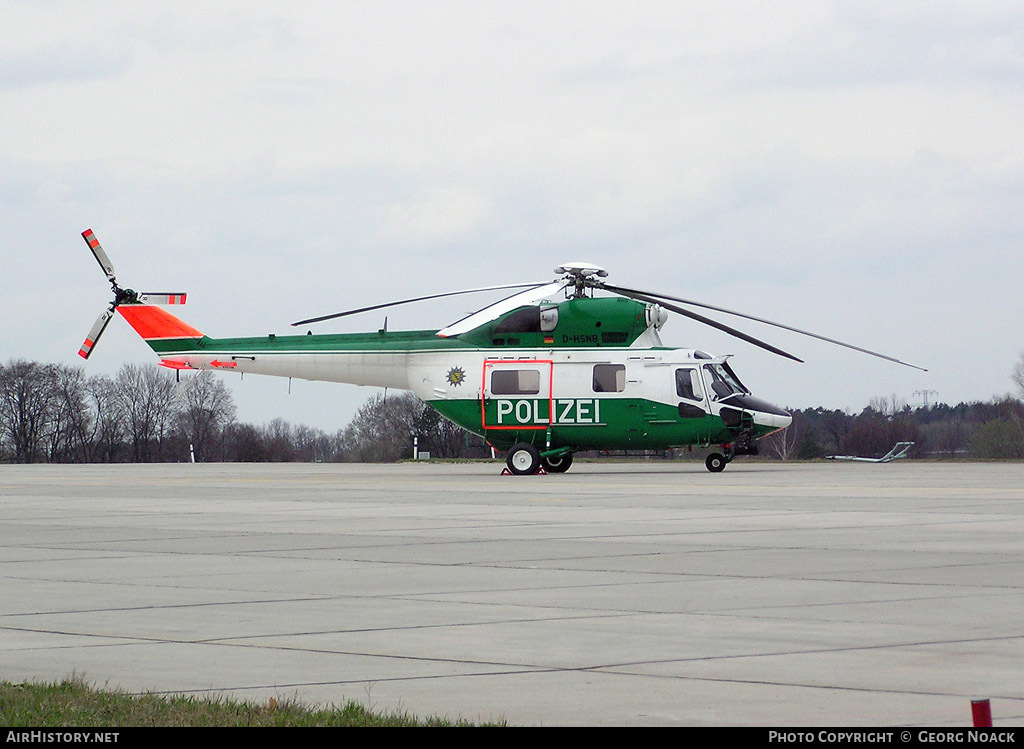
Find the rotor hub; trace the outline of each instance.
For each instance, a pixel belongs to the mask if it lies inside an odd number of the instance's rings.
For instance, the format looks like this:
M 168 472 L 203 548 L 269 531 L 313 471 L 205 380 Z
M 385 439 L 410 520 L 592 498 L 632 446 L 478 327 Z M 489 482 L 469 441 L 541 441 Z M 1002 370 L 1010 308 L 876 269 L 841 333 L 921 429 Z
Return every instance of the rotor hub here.
M 578 298 L 586 296 L 585 289 L 603 286 L 603 282 L 597 279 L 608 277 L 608 272 L 603 268 L 586 262 L 573 262 L 564 264 L 554 269 L 555 273 L 562 275 L 564 279 L 574 287 L 573 297 Z

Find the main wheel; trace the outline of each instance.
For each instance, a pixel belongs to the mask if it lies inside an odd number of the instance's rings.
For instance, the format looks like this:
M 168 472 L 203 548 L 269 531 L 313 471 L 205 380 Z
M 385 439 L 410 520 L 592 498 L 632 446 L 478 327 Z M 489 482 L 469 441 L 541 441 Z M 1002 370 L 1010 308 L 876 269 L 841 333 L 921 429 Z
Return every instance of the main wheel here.
M 571 466 L 573 461 L 573 457 L 571 453 L 566 453 L 559 456 L 550 457 L 546 458 L 542 458 L 542 462 L 546 470 L 550 473 L 559 473 L 566 472 Z
M 508 453 L 506 459 L 507 466 L 512 473 L 516 475 L 530 475 L 535 474 L 541 463 L 541 458 L 538 450 L 532 445 L 525 443 L 517 443 Z
M 707 469 L 712 472 L 719 472 L 723 471 L 726 465 L 727 461 L 725 456 L 719 453 L 713 453 L 708 455 L 705 462 Z

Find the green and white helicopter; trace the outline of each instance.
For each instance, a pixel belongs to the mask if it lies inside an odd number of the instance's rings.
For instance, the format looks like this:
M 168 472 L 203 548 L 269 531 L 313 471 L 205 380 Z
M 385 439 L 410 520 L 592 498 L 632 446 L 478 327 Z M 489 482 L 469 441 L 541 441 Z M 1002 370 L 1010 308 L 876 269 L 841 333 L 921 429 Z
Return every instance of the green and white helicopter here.
M 704 308 L 775 326 L 919 369 L 915 365 L 826 337 L 734 311 L 674 296 L 611 285 L 603 268 L 584 262 L 567 263 L 555 269 L 555 281 L 494 286 L 418 297 L 302 320 L 292 325 L 304 325 L 383 308 L 459 294 L 506 289 L 525 289 L 438 330 L 378 331 L 362 333 L 224 338 L 209 337 L 156 305 L 185 304 L 185 293 L 143 293 L 119 287 L 112 264 L 90 229 L 82 234 L 112 286 L 115 298 L 94 325 L 78 353 L 87 359 L 114 314 L 119 312 L 168 367 L 177 370 L 218 370 L 410 390 L 452 422 L 484 438 L 494 448 L 507 451 L 507 470 L 516 475 L 565 472 L 570 466 L 575 452 L 585 450 L 653 450 L 687 446 L 712 448 L 705 465 L 712 472 L 722 471 L 735 455 L 757 454 L 757 440 L 789 426 L 793 418 L 786 411 L 750 394 L 724 356 L 664 346 L 659 334 L 671 311 L 711 326 L 774 353 L 799 362 L 794 355 L 680 305 Z

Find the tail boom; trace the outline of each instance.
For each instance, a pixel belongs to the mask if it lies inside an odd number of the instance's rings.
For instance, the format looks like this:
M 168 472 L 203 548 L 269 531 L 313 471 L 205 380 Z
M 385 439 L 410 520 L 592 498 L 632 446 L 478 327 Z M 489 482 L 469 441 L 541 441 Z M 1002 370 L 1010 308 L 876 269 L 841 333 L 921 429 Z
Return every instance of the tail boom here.
M 251 338 L 211 338 L 161 307 L 139 304 L 124 304 L 117 307 L 117 311 L 161 359 L 159 365 L 176 370 L 213 370 L 339 382 L 361 385 L 409 389 L 408 368 L 408 352 L 404 345 L 382 346 L 382 334 L 343 334 L 329 337 L 336 345 L 323 344 L 313 336 L 274 336 Z M 435 345 L 436 337 L 429 331 L 415 338 Z

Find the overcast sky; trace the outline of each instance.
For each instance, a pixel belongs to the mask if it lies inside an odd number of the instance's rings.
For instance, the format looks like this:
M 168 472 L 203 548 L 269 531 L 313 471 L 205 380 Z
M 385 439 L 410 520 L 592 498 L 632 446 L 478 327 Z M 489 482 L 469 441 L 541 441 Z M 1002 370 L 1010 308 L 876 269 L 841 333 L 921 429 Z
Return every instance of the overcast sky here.
M 287 333 L 296 319 L 408 296 L 507 282 L 550 280 L 561 262 L 583 260 L 607 267 L 614 283 L 699 299 L 837 338 L 927 367 L 926 374 L 754 323 L 724 320 L 807 360 L 799 365 L 678 317 L 662 331 L 665 343 L 735 354 L 732 365 L 756 395 L 783 406 L 861 409 L 874 397 L 955 402 L 988 399 L 1012 391 L 1010 372 L 1024 349 L 1024 7 L 1018 2 L 557 2 L 246 2 L 158 3 L 4 1 L 0 6 L 1 361 L 18 358 L 78 364 L 77 347 L 111 295 L 79 232 L 92 227 L 115 264 L 122 286 L 190 293 L 182 317 L 211 336 Z M 330 430 L 343 426 L 374 389 L 324 384 L 228 376 L 243 421 L 262 423 L 276 416 Z M 125 362 L 156 361 L 123 320 L 116 320 L 86 365 L 90 373 L 114 373 Z M 388 311 L 390 329 L 440 327 L 490 300 L 486 297 L 458 297 Z M 322 332 L 377 329 L 384 312 L 319 327 Z

